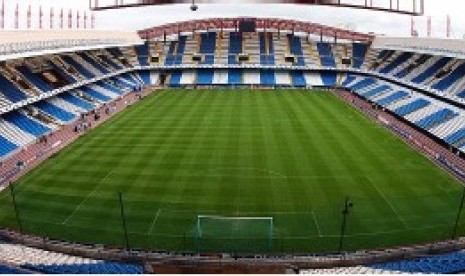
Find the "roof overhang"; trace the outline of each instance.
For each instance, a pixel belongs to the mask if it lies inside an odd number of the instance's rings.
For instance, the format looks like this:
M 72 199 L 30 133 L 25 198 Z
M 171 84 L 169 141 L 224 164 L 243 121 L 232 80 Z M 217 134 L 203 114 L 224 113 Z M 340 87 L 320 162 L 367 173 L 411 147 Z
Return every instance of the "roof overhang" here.
M 418 16 L 424 14 L 424 0 L 398 0 L 372 1 L 336 0 L 249 0 L 245 1 L 234 1 L 238 4 L 245 3 L 269 3 L 274 4 L 279 3 L 290 4 L 313 5 L 336 7 L 341 7 L 359 9 L 372 10 L 396 13 Z M 188 4 L 192 3 L 192 0 L 121 0 L 117 1 L 93 0 L 89 0 L 90 9 L 95 11 L 139 7 L 158 5 L 175 4 Z M 231 3 L 231 0 L 196 0 L 196 4 L 213 3 Z
M 136 32 L 108 31 L 86 30 L 6 30 L 0 32 L 0 61 L 1 61 L 52 54 L 56 54 L 68 52 L 89 50 L 113 47 L 121 47 L 137 45 L 144 43 Z

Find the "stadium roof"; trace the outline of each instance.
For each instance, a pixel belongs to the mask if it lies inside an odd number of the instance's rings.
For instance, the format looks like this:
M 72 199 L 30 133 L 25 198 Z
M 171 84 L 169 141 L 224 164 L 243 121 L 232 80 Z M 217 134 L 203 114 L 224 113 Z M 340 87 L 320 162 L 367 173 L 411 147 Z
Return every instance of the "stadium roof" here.
M 333 37 L 339 39 L 343 39 L 359 41 L 372 41 L 375 37 L 370 34 L 366 34 L 349 30 L 327 26 L 315 23 L 294 20 L 271 18 L 250 18 L 242 17 L 240 18 L 213 18 L 172 23 L 141 30 L 139 31 L 139 35 L 144 39 L 153 39 L 160 38 L 166 35 L 178 34 L 182 32 L 191 32 L 200 30 L 219 29 L 237 29 L 239 22 L 246 20 L 255 21 L 257 29 L 270 30 L 274 29 L 276 30 L 300 32 L 328 37 Z
M 140 44 L 143 42 L 136 32 L 130 31 L 108 31 L 86 30 L 17 30 L 13 31 L 0 31 L 0 61 L 36 56 L 74 51 L 79 51 L 112 47 L 121 47 Z

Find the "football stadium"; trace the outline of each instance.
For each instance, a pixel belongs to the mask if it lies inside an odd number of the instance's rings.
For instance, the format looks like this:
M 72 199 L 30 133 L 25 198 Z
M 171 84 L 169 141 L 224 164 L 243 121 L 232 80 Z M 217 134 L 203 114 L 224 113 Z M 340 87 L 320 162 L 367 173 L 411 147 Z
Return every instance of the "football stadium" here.
M 1 9 L 0 58 L 0 273 L 93 274 L 192 273 L 300 273 L 304 274 L 455 273 L 465 272 L 465 133 L 465 40 L 452 37 L 451 21 L 447 16 L 447 39 L 431 36 L 431 18 L 427 17 L 427 36 L 420 36 L 414 20 L 424 20 L 431 1 L 254 1 L 264 16 L 222 16 L 232 4 L 227 1 L 90 1 L 81 13 L 55 6 L 45 7 L 4 0 Z M 382 29 L 368 31 L 286 15 L 266 16 L 270 5 L 354 13 L 407 19 L 411 26 L 411 34 L 397 37 Z M 156 24 L 146 18 L 144 27 L 119 28 L 125 12 L 161 11 L 172 6 L 186 14 Z M 114 31 L 98 27 L 98 15 L 113 16 Z M 190 16 L 213 4 L 218 6 L 217 17 Z

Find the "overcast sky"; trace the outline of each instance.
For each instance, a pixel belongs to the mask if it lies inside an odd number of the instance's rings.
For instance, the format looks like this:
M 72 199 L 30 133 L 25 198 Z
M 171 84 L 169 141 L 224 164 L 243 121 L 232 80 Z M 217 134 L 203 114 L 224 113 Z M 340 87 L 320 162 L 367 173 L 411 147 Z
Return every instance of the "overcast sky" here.
M 364 32 L 372 32 L 394 36 L 408 36 L 410 32 L 410 16 L 379 12 L 372 12 L 363 10 L 284 4 L 202 4 L 197 12 L 189 11 L 189 5 L 178 5 L 180 4 L 119 10 L 96 12 L 96 25 L 100 29 L 136 30 L 161 24 L 179 21 L 212 17 L 233 17 L 237 16 L 276 17 L 303 20 L 335 26 L 355 25 L 356 30 Z M 415 17 L 416 26 L 421 36 L 426 36 L 426 26 L 427 16 L 432 16 L 433 37 L 446 37 L 446 18 L 448 14 L 451 16 L 453 37 L 463 39 L 465 32 L 465 16 L 463 16 L 465 1 L 461 0 L 425 0 L 425 17 Z M 39 5 L 43 5 L 44 25 L 49 27 L 49 14 L 51 6 L 55 7 L 55 26 L 59 27 L 59 15 L 61 7 L 65 8 L 65 26 L 67 26 L 67 12 L 70 8 L 74 9 L 74 26 L 76 26 L 76 10 L 80 10 L 81 16 L 81 29 L 83 25 L 83 12 L 88 8 L 89 0 L 5 0 L 6 10 L 6 28 L 14 28 L 14 11 L 17 3 L 20 3 L 20 28 L 26 28 L 26 15 L 29 3 L 32 7 L 32 24 L 36 29 L 38 25 L 38 16 Z

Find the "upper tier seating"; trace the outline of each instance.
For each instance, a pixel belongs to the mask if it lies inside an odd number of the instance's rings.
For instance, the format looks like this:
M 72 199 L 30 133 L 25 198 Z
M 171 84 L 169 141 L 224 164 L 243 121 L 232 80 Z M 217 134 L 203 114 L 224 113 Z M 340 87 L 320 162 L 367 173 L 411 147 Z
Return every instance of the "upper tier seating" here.
M 295 55 L 297 58 L 296 66 L 305 66 L 305 61 L 302 46 L 300 38 L 290 34 L 288 36 L 290 47 L 291 54 Z
M 69 122 L 73 120 L 76 116 L 56 106 L 45 101 L 41 101 L 33 105 L 35 106 L 44 112 L 57 119 L 62 122 Z
M 96 76 L 89 71 L 89 70 L 69 56 L 63 56 L 63 60 L 74 68 L 82 75 L 85 77 L 90 79 L 95 77 Z
M 186 39 L 188 39 L 184 36 L 180 36 L 178 41 L 175 41 L 171 42 L 167 56 L 166 55 L 165 65 L 181 65 L 183 60 L 183 56 L 185 49 L 186 43 Z
M 135 48 L 136 52 L 138 55 L 138 60 L 140 65 L 143 66 L 148 66 L 149 64 L 149 62 L 148 62 L 150 54 L 149 53 L 148 42 L 147 42 L 142 45 L 136 45 Z
M 111 101 L 112 98 L 97 91 L 91 88 L 86 86 L 79 89 L 81 90 L 90 97 L 100 102 L 107 102 Z
M 109 70 L 104 67 L 104 66 L 100 64 L 90 56 L 88 54 L 84 53 L 77 53 L 82 59 L 100 71 L 100 73 L 105 74 L 109 74 L 110 72 Z
M 322 66 L 329 67 L 336 67 L 336 65 L 333 53 L 330 44 L 325 42 L 318 42 L 317 44 L 317 48 L 319 53 Z
M 21 66 L 16 69 L 22 74 L 22 75 L 30 81 L 38 88 L 43 92 L 48 92 L 54 89 L 53 88 L 53 87 L 44 81 L 38 76 L 31 71 L 27 66 Z
M 242 33 L 238 33 L 232 32 L 234 33 L 230 33 L 229 49 L 228 64 L 238 64 L 238 62 L 237 55 L 241 53 L 242 53 Z
M 59 77 L 63 78 L 67 82 L 70 84 L 74 83 L 77 81 L 76 77 L 72 75 L 60 67 L 55 64 L 51 64 L 52 68 L 56 71 L 55 72 L 59 74 L 58 78 Z
M 201 34 L 200 53 L 200 54 L 204 54 L 205 58 L 202 64 L 213 64 L 214 62 L 214 56 L 216 45 L 216 40 L 217 34 L 212 32 L 207 33 Z
M 31 134 L 35 136 L 35 137 L 39 137 L 44 135 L 51 131 L 48 127 L 44 126 L 41 124 L 25 115 L 22 114 L 18 111 L 13 111 L 6 114 L 2 115 L 5 120 L 15 125 L 22 130 Z
M 110 66 L 114 68 L 112 69 L 119 70 L 123 68 L 119 65 L 113 60 L 109 57 L 105 55 L 102 55 L 101 57 L 102 61 L 109 65 Z
M 419 75 L 413 79 L 412 78 L 412 82 L 419 84 L 423 83 L 425 81 L 432 76 L 433 76 L 448 63 L 451 61 L 451 58 L 445 57 L 439 60 L 429 68 Z
M 274 65 L 275 63 L 274 49 L 273 38 L 269 33 L 260 33 L 259 37 L 260 39 L 260 63 L 263 65 Z
M 72 93 L 67 92 L 60 95 L 58 96 L 62 99 L 74 105 L 84 109 L 88 111 L 90 111 L 94 109 L 94 106 L 90 103 L 71 94 Z
M 465 63 L 463 63 L 460 65 L 449 74 L 438 82 L 431 87 L 442 91 L 446 90 L 451 86 L 457 81 L 465 76 Z
M 353 43 L 353 54 L 352 52 L 353 58 L 353 64 L 352 64 L 354 68 L 361 68 L 362 64 L 363 64 L 366 53 L 368 49 L 368 47 L 366 44 L 360 43 Z
M 401 54 L 389 64 L 379 72 L 386 74 L 390 72 L 395 68 L 399 66 L 413 56 L 413 54 L 411 53 L 403 53 Z
M 10 101 L 14 103 L 27 99 L 27 97 L 25 93 L 20 90 L 9 80 L 4 76 L 0 73 L 0 93 L 6 98 Z

